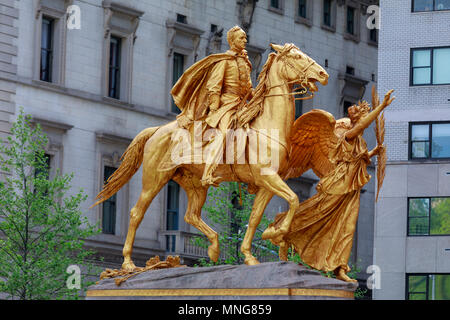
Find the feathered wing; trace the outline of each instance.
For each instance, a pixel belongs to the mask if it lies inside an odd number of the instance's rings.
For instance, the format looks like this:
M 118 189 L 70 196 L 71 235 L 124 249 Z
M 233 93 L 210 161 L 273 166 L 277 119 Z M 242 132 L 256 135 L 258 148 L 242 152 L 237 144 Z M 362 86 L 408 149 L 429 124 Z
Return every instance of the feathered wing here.
M 335 131 L 336 121 L 330 113 L 323 110 L 314 109 L 300 116 L 294 123 L 290 140 L 291 146 L 289 158 L 289 169 L 284 177 L 287 179 L 301 176 L 305 172 L 310 169 L 320 178 L 333 170 L 334 166 L 330 159 L 330 152 L 335 149 L 338 139 Z

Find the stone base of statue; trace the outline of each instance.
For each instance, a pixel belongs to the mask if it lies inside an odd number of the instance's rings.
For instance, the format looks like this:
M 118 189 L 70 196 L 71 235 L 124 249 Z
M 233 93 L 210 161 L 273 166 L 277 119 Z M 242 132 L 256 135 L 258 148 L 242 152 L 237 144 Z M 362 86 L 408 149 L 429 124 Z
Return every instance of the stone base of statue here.
M 277 300 L 301 300 L 336 299 L 345 300 L 354 299 L 354 292 L 359 285 L 323 276 L 317 271 L 308 269 L 293 262 L 285 262 L 281 261 L 264 263 L 255 266 L 237 265 L 225 265 L 210 267 L 181 267 L 166 269 L 146 271 L 126 280 L 118 286 L 113 279 L 104 279 L 89 288 L 86 299 L 91 300 L 107 300 L 114 299 L 137 300 L 160 300 L 164 299 L 171 300 L 185 299 L 196 300 L 232 300 L 241 299 L 250 300 L 254 299 Z

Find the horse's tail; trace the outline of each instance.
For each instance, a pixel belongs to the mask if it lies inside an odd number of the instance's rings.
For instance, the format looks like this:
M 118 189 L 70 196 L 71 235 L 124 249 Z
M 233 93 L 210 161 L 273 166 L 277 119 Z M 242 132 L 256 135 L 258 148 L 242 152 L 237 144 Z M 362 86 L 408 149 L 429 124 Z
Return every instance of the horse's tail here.
M 160 127 L 152 127 L 143 130 L 135 137 L 123 154 L 120 160 L 123 160 L 119 167 L 108 179 L 106 184 L 96 198 L 98 201 L 93 204 L 91 208 L 105 201 L 113 195 L 125 185 L 137 171 L 142 164 L 145 144 L 156 131 Z

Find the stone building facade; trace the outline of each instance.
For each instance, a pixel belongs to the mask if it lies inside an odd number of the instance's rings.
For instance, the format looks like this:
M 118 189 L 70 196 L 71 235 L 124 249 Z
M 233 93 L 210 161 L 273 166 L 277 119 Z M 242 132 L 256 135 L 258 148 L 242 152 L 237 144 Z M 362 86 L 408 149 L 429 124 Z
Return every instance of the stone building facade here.
M 380 268 L 380 289 L 374 290 L 374 299 L 450 299 L 450 220 L 450 199 L 450 83 L 450 39 L 448 33 L 450 25 L 450 3 L 443 1 L 416 1 L 407 0 L 393 1 L 381 0 L 381 24 L 379 44 L 379 92 L 395 89 L 396 100 L 386 111 L 386 141 L 388 153 L 388 161 L 385 180 L 376 209 L 374 248 L 374 264 Z
M 73 189 L 83 188 L 89 197 L 82 209 L 91 222 L 100 222 L 105 232 L 89 241 L 89 245 L 97 249 L 107 265 L 117 267 L 121 262 L 121 251 L 126 235 L 130 209 L 136 202 L 141 188 L 141 171 L 106 205 L 89 209 L 107 176 L 118 166 L 120 156 L 134 136 L 144 128 L 161 125 L 175 119 L 176 113 L 169 92 L 173 84 L 182 71 L 208 54 L 227 50 L 226 30 L 237 24 L 246 29 L 249 37 L 248 51 L 253 65 L 253 83 L 270 52 L 269 43 L 293 42 L 324 67 L 330 75 L 329 85 L 320 88 L 314 99 L 297 105 L 298 114 L 316 108 L 326 109 L 337 118 L 343 117 L 347 107 L 361 99 L 370 100 L 370 89 L 377 79 L 377 34 L 366 27 L 368 6 L 378 2 L 369 0 L 332 0 L 328 1 L 260 0 L 234 1 L 178 0 L 0 0 L 0 135 L 7 135 L 9 127 L 20 107 L 42 126 L 50 140 L 47 150 L 52 172 L 58 167 L 65 173 L 74 172 Z M 196 231 L 182 220 L 186 205 L 186 195 L 177 185 L 168 184 L 153 201 L 137 232 L 134 254 L 137 263 L 142 263 L 150 256 L 177 253 L 190 262 L 206 253 L 189 245 L 189 240 Z M 374 185 L 373 180 L 363 191 L 353 259 L 364 268 L 371 264 L 374 210 Z M 313 194 L 317 178 L 310 172 L 303 177 L 289 182 L 303 200 Z M 270 217 L 287 208 L 287 203 L 274 197 L 266 212 Z M 365 136 L 370 148 L 376 144 L 371 131 Z M 369 170 L 374 175 L 373 165 Z

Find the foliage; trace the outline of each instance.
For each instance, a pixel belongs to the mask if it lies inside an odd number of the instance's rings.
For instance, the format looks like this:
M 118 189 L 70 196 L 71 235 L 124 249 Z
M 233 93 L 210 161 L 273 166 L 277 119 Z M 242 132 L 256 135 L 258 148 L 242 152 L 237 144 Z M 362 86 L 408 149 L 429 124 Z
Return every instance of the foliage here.
M 94 252 L 83 249 L 84 239 L 98 233 L 98 228 L 90 224 L 79 209 L 80 205 L 87 197 L 82 190 L 72 195 L 67 195 L 73 175 L 56 173 L 54 178 L 49 179 L 49 170 L 44 149 L 48 141 L 38 125 L 33 128 L 30 122 L 30 116 L 25 116 L 22 109 L 11 129 L 11 134 L 6 141 L 0 141 L 0 169 L 3 174 L 0 177 L 0 292 L 6 293 L 10 299 L 77 299 L 88 283 L 81 280 L 80 290 L 68 288 L 66 282 L 71 274 L 65 272 L 70 265 L 76 265 L 88 273 L 93 267 L 87 260 Z
M 213 228 L 218 231 L 221 254 L 217 263 L 210 262 L 205 259 L 199 259 L 199 266 L 210 266 L 218 264 L 229 264 L 236 265 L 244 263 L 244 257 L 240 250 L 247 226 L 252 208 L 253 202 L 255 196 L 249 193 L 245 184 L 241 184 L 241 189 L 239 189 L 239 184 L 235 182 L 221 183 L 218 188 L 211 188 L 208 195 L 208 201 L 204 208 L 207 213 L 207 217 Z M 261 239 L 262 233 L 270 222 L 264 215 L 254 237 L 252 252 L 258 259 L 266 260 L 271 258 L 278 260 L 278 248 L 269 241 Z M 210 244 L 206 238 L 198 236 L 194 240 L 195 245 L 200 247 L 207 248 Z

